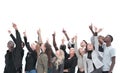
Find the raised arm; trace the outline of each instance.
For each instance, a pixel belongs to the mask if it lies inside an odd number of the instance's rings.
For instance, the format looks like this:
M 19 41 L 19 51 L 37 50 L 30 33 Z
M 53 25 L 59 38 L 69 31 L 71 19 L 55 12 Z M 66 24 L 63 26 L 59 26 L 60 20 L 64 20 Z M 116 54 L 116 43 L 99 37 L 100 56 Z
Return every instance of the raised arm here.
M 70 50 L 71 47 L 75 48 L 73 47 L 74 45 L 69 41 L 70 39 L 68 35 L 67 36 L 66 30 L 63 29 L 63 32 L 68 41 L 68 47 Z M 74 39 L 73 37 L 72 41 L 72 43 Z
M 21 45 L 19 46 L 21 47 L 22 40 L 20 35 L 20 31 L 19 33 L 18 28 L 16 24 L 15 23 L 11 23 L 13 24 L 13 28 L 15 29 L 16 33 L 16 39 L 18 43 L 17 45 Z
M 67 34 L 66 30 L 63 29 L 63 32 L 68 41 L 70 40 L 69 36 Z
M 41 30 L 39 29 L 38 31 L 37 29 L 38 41 L 34 41 L 37 43 L 36 47 L 37 57 L 39 57 L 41 44 L 43 43 L 42 40 L 41 34 Z
M 102 59 L 103 55 L 100 53 L 99 48 L 98 35 L 98 33 L 102 31 L 101 27 L 99 30 L 98 28 L 94 26 L 95 30 L 94 34 L 93 35 L 94 44 L 93 45 L 95 46 L 95 50 Z
M 27 41 L 27 37 L 26 32 L 23 32 L 24 37 L 24 41 L 26 46 L 28 50 L 28 51 L 33 52 L 33 51 L 30 46 L 29 42 Z
M 58 50 L 58 49 L 55 38 L 55 31 L 53 35 L 52 33 L 53 39 L 53 45 L 56 51 Z
M 12 34 L 10 30 L 8 30 L 8 32 L 10 35 L 10 36 L 14 42 L 16 45 L 17 43 L 17 41 L 13 34 Z
M 38 42 L 39 44 L 43 43 L 41 34 L 41 30 L 39 30 L 41 29 L 37 30 L 38 38 Z
M 79 57 L 80 57 L 80 55 L 77 49 L 77 36 L 74 37 L 75 41 L 75 48 L 74 46 L 76 56 Z
M 89 26 L 89 28 L 91 31 L 94 36 L 94 34 L 93 28 L 92 24 Z

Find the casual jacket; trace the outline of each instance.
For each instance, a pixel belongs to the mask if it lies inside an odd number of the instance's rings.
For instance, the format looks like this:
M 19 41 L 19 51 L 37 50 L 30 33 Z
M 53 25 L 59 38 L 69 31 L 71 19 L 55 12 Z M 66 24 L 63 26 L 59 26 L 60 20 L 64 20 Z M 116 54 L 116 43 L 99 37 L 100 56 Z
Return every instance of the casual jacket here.
M 45 73 L 43 72 L 47 73 L 48 69 L 48 58 L 46 54 L 42 52 L 41 54 L 40 52 L 40 54 L 37 61 L 37 73 Z
M 102 55 L 100 55 L 99 51 L 98 50 L 98 40 L 97 36 L 94 37 L 95 41 L 95 45 L 94 43 L 95 48 L 96 49 L 92 51 L 91 55 L 91 59 L 88 58 L 88 53 L 86 53 L 83 57 L 85 70 L 85 73 L 90 73 L 96 69 L 94 68 L 98 69 L 102 67 L 103 65 L 103 64 L 99 58 L 101 56 L 102 57 Z
M 16 70 L 14 65 L 13 54 L 12 56 L 13 52 L 10 52 L 8 49 L 7 52 L 5 55 L 5 64 L 4 73 L 16 73 Z
M 14 34 L 10 34 L 11 37 L 16 45 L 14 49 L 13 50 L 13 57 L 14 63 L 16 70 L 18 70 L 22 69 L 22 60 L 24 55 L 24 51 L 21 45 L 22 42 L 20 34 L 18 30 L 16 30 L 16 38 L 12 35 Z
M 25 71 L 29 71 L 33 69 L 35 69 L 35 67 L 37 59 L 37 52 L 32 50 L 32 48 L 30 46 L 29 42 L 27 42 L 27 38 L 25 36 L 24 38 L 25 44 L 28 50 L 27 57 L 26 55 L 26 60 Z

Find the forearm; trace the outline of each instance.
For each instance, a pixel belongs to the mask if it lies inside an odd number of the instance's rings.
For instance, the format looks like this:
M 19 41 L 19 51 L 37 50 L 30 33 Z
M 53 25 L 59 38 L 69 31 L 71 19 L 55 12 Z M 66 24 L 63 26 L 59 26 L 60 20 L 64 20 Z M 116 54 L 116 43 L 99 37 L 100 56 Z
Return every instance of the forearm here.
M 56 45 L 55 35 L 53 35 L 53 45 L 56 51 L 58 50 L 57 43 Z
M 26 45 L 27 43 L 27 38 L 28 37 L 24 36 L 24 41 Z
M 42 33 L 38 34 L 38 43 L 40 43 L 38 44 L 43 43 L 41 34 Z
M 109 73 L 112 73 L 113 69 L 115 65 L 115 56 L 114 58 L 113 56 L 112 61 L 110 68 Z
M 12 35 L 14 34 L 10 34 L 10 36 L 14 42 L 16 45 L 17 43 L 17 42 L 14 36 Z
M 16 36 L 17 42 L 18 40 L 21 44 L 22 39 L 21 41 L 20 31 L 19 33 L 18 29 L 14 30 L 16 31 Z
M 112 64 L 110 68 L 109 73 L 112 73 L 113 69 L 115 64 Z
M 77 41 L 75 41 L 75 53 L 78 58 L 80 55 L 77 49 Z
M 64 34 L 68 41 L 70 40 L 69 37 L 65 31 Z

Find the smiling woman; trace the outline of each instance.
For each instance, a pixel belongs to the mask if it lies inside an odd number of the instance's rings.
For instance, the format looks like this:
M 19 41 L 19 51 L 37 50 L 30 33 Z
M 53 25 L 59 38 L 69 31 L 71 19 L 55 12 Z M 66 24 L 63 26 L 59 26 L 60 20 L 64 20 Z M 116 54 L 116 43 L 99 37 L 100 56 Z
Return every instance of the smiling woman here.
M 56 40 L 60 41 L 63 36 L 62 29 L 65 28 L 69 33 L 67 34 L 71 37 L 73 37 L 76 33 L 78 37 L 78 42 L 79 42 L 83 39 L 89 41 L 91 34 L 88 28 L 88 27 L 91 23 L 92 22 L 95 26 L 104 28 L 103 29 L 103 32 L 99 33 L 104 36 L 108 34 L 109 34 L 113 35 L 114 39 L 114 40 L 112 43 L 113 47 L 115 47 L 116 51 L 117 58 L 114 70 L 113 71 L 114 73 L 118 73 L 119 63 L 120 59 L 118 51 L 118 47 L 120 47 L 118 43 L 120 43 L 120 38 L 119 40 L 120 34 L 118 34 L 119 28 L 120 27 L 116 26 L 120 24 L 119 20 L 120 18 L 120 12 L 118 8 L 120 7 L 119 2 L 115 1 L 117 0 L 112 1 L 108 0 L 102 0 L 98 1 L 94 0 L 86 0 L 80 1 L 82 0 L 77 1 L 67 0 L 59 0 L 61 1 L 53 0 L 48 1 L 46 0 L 42 1 L 36 0 L 37 1 L 33 0 L 29 1 L 30 0 L 19 0 L 21 1 L 11 0 L 6 2 L 6 0 L 2 1 L 0 1 L 0 23 L 1 27 L 0 29 L 0 33 L 5 33 L 1 35 L 0 40 L 1 47 L 0 60 L 1 65 L 0 72 L 2 73 L 4 69 L 5 63 L 5 59 L 4 57 L 7 49 L 7 45 L 6 47 L 8 41 L 11 40 L 8 33 L 7 34 L 7 30 L 11 29 L 12 22 L 14 22 L 18 25 L 20 32 L 22 32 L 26 30 L 30 39 L 29 41 L 32 42 L 37 40 L 37 35 L 36 30 L 40 28 L 42 33 L 43 41 L 46 41 L 46 39 L 49 39 L 49 41 L 52 45 L 52 34 L 55 30 L 57 33 L 57 38 Z M 25 64 L 25 59 L 23 59 L 23 67 Z M 27 49 L 26 51 L 25 49 L 25 53 L 24 57 L 25 57 Z M 60 43 L 61 42 L 57 42 L 59 46 Z M 10 30 L 13 32 L 14 32 L 14 30 Z M 23 37 L 23 35 L 20 36 Z

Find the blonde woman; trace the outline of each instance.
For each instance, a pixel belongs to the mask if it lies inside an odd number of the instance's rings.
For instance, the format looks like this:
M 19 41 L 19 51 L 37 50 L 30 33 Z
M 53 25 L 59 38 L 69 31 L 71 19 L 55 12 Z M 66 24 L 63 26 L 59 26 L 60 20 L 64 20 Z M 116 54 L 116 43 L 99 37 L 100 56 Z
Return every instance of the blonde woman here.
M 63 50 L 59 49 L 60 50 L 57 50 L 55 55 L 57 56 L 53 57 L 52 61 L 53 65 L 53 72 L 51 73 L 63 73 L 64 67 L 64 54 Z
M 64 61 L 65 55 L 64 50 L 60 48 L 61 49 L 58 49 L 57 44 L 55 40 L 55 31 L 53 35 L 52 33 L 53 39 L 53 45 L 55 49 L 56 53 L 55 52 L 55 57 L 53 57 L 52 62 L 53 66 L 52 73 L 63 73 L 64 67 Z M 64 44 L 63 42 L 62 47 Z

